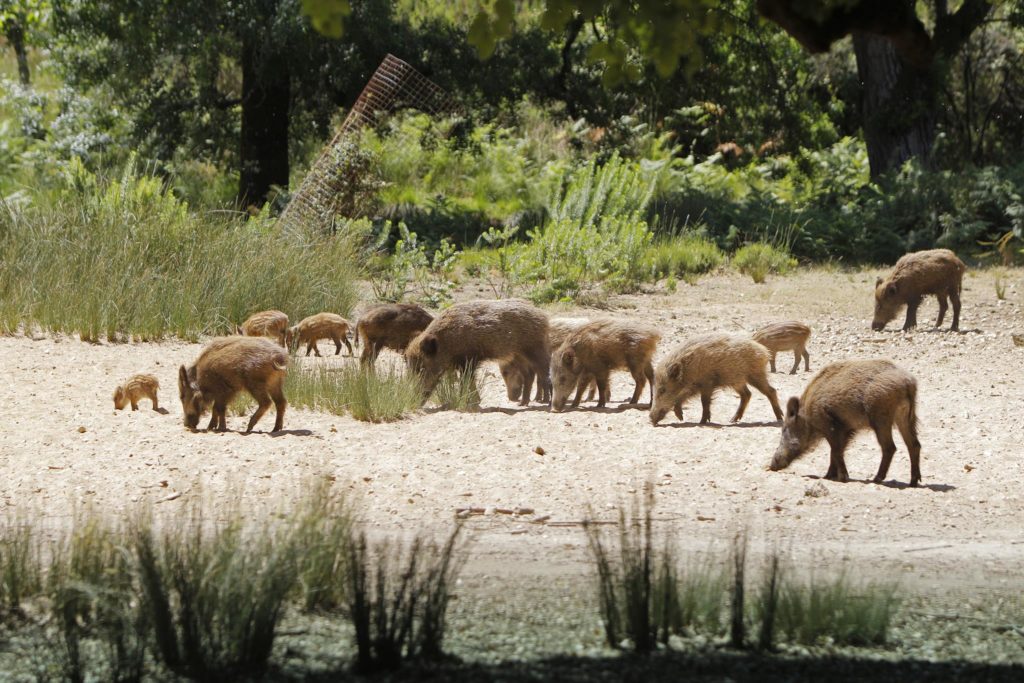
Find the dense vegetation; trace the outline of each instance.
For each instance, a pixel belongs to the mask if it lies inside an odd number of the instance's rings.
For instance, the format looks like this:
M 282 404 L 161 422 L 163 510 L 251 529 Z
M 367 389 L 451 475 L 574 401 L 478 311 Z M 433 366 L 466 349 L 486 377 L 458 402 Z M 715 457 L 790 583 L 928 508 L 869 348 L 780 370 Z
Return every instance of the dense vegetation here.
M 1019 2 L 924 4 L 917 17 L 944 57 L 932 68 L 933 90 L 925 100 L 934 140 L 904 163 L 878 167 L 876 112 L 868 111 L 862 47 L 836 34 L 808 53 L 812 37 L 784 18 L 766 22 L 752 0 L 713 2 L 685 40 L 639 30 L 654 5 L 639 3 L 634 27 L 618 2 L 439 3 L 419 0 L 326 2 L 228 0 L 194 3 L 64 1 L 50 4 L 20 0 L 0 6 L 7 41 L 0 94 L 0 250 L 7 265 L 0 281 L 0 322 L 7 331 L 28 323 L 87 335 L 188 336 L 214 331 L 270 303 L 298 315 L 322 305 L 345 312 L 355 301 L 353 279 L 366 276 L 379 300 L 413 299 L 443 307 L 460 277 L 481 277 L 497 296 L 526 295 L 538 301 L 589 300 L 662 282 L 667 288 L 727 265 L 759 280 L 799 262 L 889 263 L 908 250 L 947 245 L 968 259 L 1015 260 L 1024 237 L 1024 13 Z M 342 235 L 280 234 L 272 222 L 382 56 L 390 50 L 415 65 L 456 98 L 458 116 L 432 118 L 406 110 L 353 137 L 346 150 L 354 168 Z M 234 263 L 223 266 L 215 253 L 229 253 Z

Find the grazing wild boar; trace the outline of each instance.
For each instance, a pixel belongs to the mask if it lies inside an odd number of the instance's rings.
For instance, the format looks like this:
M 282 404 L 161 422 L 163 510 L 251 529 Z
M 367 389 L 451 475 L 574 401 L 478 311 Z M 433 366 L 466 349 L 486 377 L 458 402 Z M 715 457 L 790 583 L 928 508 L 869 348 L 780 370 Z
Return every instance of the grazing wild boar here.
M 678 419 L 682 420 L 682 405 L 694 395 L 700 394 L 702 407 L 701 424 L 709 423 L 712 396 L 716 389 L 730 386 L 740 395 L 740 403 L 731 422 L 737 422 L 742 418 L 751 396 L 749 384 L 768 397 L 777 420 L 783 417 L 775 389 L 768 382 L 766 368 L 770 355 L 765 347 L 749 338 L 724 334 L 711 334 L 688 340 L 674 351 L 659 365 L 655 377 L 655 397 L 650 413 L 651 422 L 656 425 L 672 409 Z
M 306 357 L 313 351 L 317 357 L 321 355 L 317 346 L 317 340 L 328 338 L 334 341 L 336 348 L 336 355 L 340 354 L 342 343 L 347 347 L 350 355 L 354 355 L 352 346 L 348 339 L 350 324 L 346 319 L 339 315 L 332 313 L 324 312 L 307 317 L 294 326 L 288 329 L 287 334 L 288 347 L 294 349 L 306 343 Z
M 212 417 L 207 429 L 226 430 L 226 412 L 228 405 L 238 392 L 244 389 L 259 403 L 245 431 L 249 433 L 273 402 L 277 411 L 273 432 L 281 431 L 287 402 L 283 390 L 288 358 L 287 352 L 267 339 L 250 337 L 235 336 L 214 339 L 203 349 L 193 365 L 179 368 L 179 391 L 183 409 L 185 427 L 195 429 L 203 412 L 212 405 Z
M 815 376 L 799 398 L 793 396 L 789 400 L 779 445 L 769 466 L 772 471 L 784 469 L 795 459 L 814 447 L 823 438 L 830 446 L 830 465 L 824 478 L 844 482 L 849 480 L 844 458 L 845 449 L 855 431 L 870 428 L 874 431 L 882 452 L 881 464 L 873 481 L 878 484 L 884 480 L 896 449 L 892 434 L 893 424 L 897 427 L 909 451 L 911 467 L 911 487 L 920 483 L 920 444 L 917 434 L 916 401 L 917 385 L 913 376 L 888 360 L 853 360 L 834 363 L 825 367 Z
M 240 335 L 258 337 L 264 336 L 276 339 L 281 346 L 287 348 L 286 339 L 289 318 L 285 313 L 275 310 L 269 310 L 254 313 L 241 325 L 236 328 L 236 333 Z
M 809 371 L 809 355 L 806 350 L 806 345 L 812 330 L 805 324 L 795 321 L 788 321 L 770 324 L 753 333 L 752 338 L 770 351 L 770 368 L 772 373 L 776 372 L 776 353 L 783 351 L 794 351 L 795 361 L 789 374 L 795 374 L 799 367 L 802 356 L 805 366 L 805 371 Z
M 528 364 L 524 361 L 503 361 L 498 365 L 506 386 L 508 399 L 515 402 L 520 400 L 523 386 L 531 371 Z M 586 318 L 551 318 L 549 322 L 549 348 L 553 350 L 559 347 L 568 335 L 582 325 L 590 321 Z M 535 401 L 547 401 L 551 397 L 543 395 L 542 385 L 538 383 Z M 593 400 L 596 388 L 596 382 L 590 380 L 587 401 Z
M 459 302 L 436 317 L 425 330 L 409 343 L 405 353 L 407 365 L 421 380 L 426 397 L 431 393 L 444 373 L 449 370 L 460 370 L 485 360 L 506 361 L 518 359 L 526 363 L 538 381 L 550 392 L 549 365 L 548 318 L 544 313 L 527 302 L 518 300 Z M 529 405 L 533 378 L 528 377 L 521 392 L 520 405 Z
M 420 306 L 413 304 L 382 304 L 373 307 L 361 314 L 356 325 L 355 342 L 359 344 L 361 335 L 363 347 L 361 355 L 361 363 L 373 363 L 382 349 L 386 348 L 403 353 L 410 342 L 420 333 L 428 327 L 433 320 L 433 316 Z
M 588 322 L 572 331 L 551 355 L 552 410 L 559 411 L 564 407 L 570 393 L 576 389 L 573 407 L 578 407 L 584 391 L 591 381 L 596 381 L 598 388 L 598 407 L 604 407 L 610 399 L 609 375 L 612 370 L 627 369 L 635 380 L 635 389 L 629 403 L 637 404 L 646 384 L 650 381 L 652 401 L 654 388 L 654 373 L 651 361 L 661 334 L 651 327 L 607 319 Z
M 932 293 L 938 298 L 939 311 L 935 327 L 941 326 L 948 307 L 947 298 L 952 301 L 953 317 L 950 331 L 958 331 L 961 305 L 960 297 L 962 281 L 966 266 L 953 252 L 947 249 L 934 249 L 906 254 L 898 260 L 893 270 L 886 279 L 877 278 L 875 289 L 875 304 L 872 330 L 882 331 L 887 323 L 894 319 L 902 306 L 906 305 L 907 309 L 903 331 L 915 328 L 917 311 L 923 297 Z
M 115 389 L 113 396 L 114 405 L 116 410 L 122 410 L 129 402 L 133 411 L 138 410 L 138 401 L 143 398 L 150 399 L 153 410 L 159 410 L 157 395 L 159 387 L 159 380 L 151 374 L 137 374 L 132 376 Z

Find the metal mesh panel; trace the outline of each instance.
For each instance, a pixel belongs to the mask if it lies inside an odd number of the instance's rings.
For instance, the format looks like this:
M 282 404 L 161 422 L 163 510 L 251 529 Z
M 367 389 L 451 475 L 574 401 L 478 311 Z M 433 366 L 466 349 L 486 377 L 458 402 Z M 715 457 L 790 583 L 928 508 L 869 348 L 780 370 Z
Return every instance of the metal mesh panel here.
M 403 108 L 414 108 L 430 114 L 437 114 L 452 110 L 452 102 L 447 93 L 408 64 L 393 55 L 388 54 L 368 82 L 334 137 L 314 163 L 278 220 L 278 227 L 284 229 L 302 227 L 329 230 L 338 211 L 338 197 L 343 194 L 342 180 L 340 172 L 345 160 L 345 137 L 364 126 L 374 124 L 381 114 Z

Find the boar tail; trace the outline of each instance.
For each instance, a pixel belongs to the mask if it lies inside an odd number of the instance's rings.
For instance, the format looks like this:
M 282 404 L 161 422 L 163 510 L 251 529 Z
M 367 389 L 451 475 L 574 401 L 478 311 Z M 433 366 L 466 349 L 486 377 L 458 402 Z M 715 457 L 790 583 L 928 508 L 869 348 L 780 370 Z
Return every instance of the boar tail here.
M 908 412 L 908 425 L 916 431 L 918 424 L 918 420 L 916 412 L 916 400 L 917 388 L 916 382 L 910 384 L 907 388 Z
M 358 322 L 355 326 L 355 331 L 354 340 L 356 345 L 359 345 L 359 337 L 361 324 L 362 323 Z

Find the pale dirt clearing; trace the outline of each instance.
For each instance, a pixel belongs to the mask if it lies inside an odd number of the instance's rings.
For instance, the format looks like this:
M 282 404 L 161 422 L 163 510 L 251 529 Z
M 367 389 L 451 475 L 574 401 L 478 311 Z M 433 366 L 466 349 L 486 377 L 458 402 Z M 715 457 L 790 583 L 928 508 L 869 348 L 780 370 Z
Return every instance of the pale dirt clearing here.
M 532 517 L 550 515 L 550 522 L 579 521 L 592 509 L 600 519 L 617 519 L 616 509 L 649 480 L 656 484 L 656 519 L 684 551 L 726 548 L 737 530 L 747 527 L 755 554 L 778 546 L 809 567 L 851 562 L 857 573 L 898 578 L 909 589 L 951 600 L 961 591 L 1018 591 L 1024 550 L 1024 494 L 1021 459 L 1024 443 L 1024 348 L 1015 347 L 1010 335 L 1024 333 L 1024 272 L 1009 271 L 1006 301 L 997 301 L 991 272 L 966 277 L 960 335 L 930 330 L 937 307 L 933 298 L 921 307 L 919 332 L 903 335 L 902 316 L 881 334 L 870 331 L 872 287 L 877 271 L 849 273 L 812 270 L 758 285 L 734 275 L 710 277 L 670 295 L 651 293 L 614 298 L 611 315 L 654 323 L 664 334 L 654 362 L 689 335 L 713 331 L 750 331 L 773 320 L 798 319 L 811 325 L 811 372 L 834 360 L 889 356 L 919 379 L 923 488 L 909 490 L 909 462 L 901 439 L 885 486 L 870 484 L 881 455 L 872 433 L 861 434 L 848 450 L 849 485 L 818 481 L 828 465 L 826 444 L 778 474 L 764 471 L 780 433 L 766 398 L 755 391 L 742 424 L 727 424 L 739 399 L 728 390 L 717 395 L 712 407 L 713 426 L 698 427 L 699 399 L 687 403 L 683 425 L 670 416 L 655 429 L 643 410 L 590 408 L 555 414 L 535 405 L 524 410 L 508 401 L 494 365 L 482 372 L 483 411 L 472 413 L 426 411 L 402 422 L 374 426 L 346 417 L 289 408 L 283 435 L 189 433 L 182 425 L 176 382 L 177 366 L 193 361 L 201 346 L 176 342 L 156 344 L 91 344 L 49 336 L 0 338 L 0 360 L 9 389 L 0 411 L 0 513 L 32 512 L 57 525 L 69 522 L 76 506 L 84 503 L 119 514 L 181 492 L 155 509 L 167 512 L 200 494 L 216 505 L 284 505 L 318 477 L 330 477 L 359 504 L 359 516 L 377 533 L 447 532 L 457 507 L 533 508 L 522 518 L 498 514 L 470 518 L 471 556 L 465 582 L 502 591 L 489 577 L 515 577 L 518 585 L 590 576 L 581 528 L 528 523 Z M 117 383 L 135 372 L 153 372 L 161 382 L 160 401 L 168 414 L 153 413 L 144 399 L 138 412 L 114 410 L 111 395 Z M 782 402 L 801 391 L 811 374 L 770 374 Z M 613 401 L 625 400 L 633 388 L 626 372 L 614 376 Z M 302 364 L 351 362 L 347 357 L 299 358 Z M 229 416 L 229 429 L 243 429 L 248 418 Z M 603 311 L 564 309 L 565 314 L 596 316 Z M 782 353 L 777 367 L 789 370 L 792 355 Z M 471 286 L 459 298 L 486 297 Z M 272 410 L 256 428 L 273 426 Z

